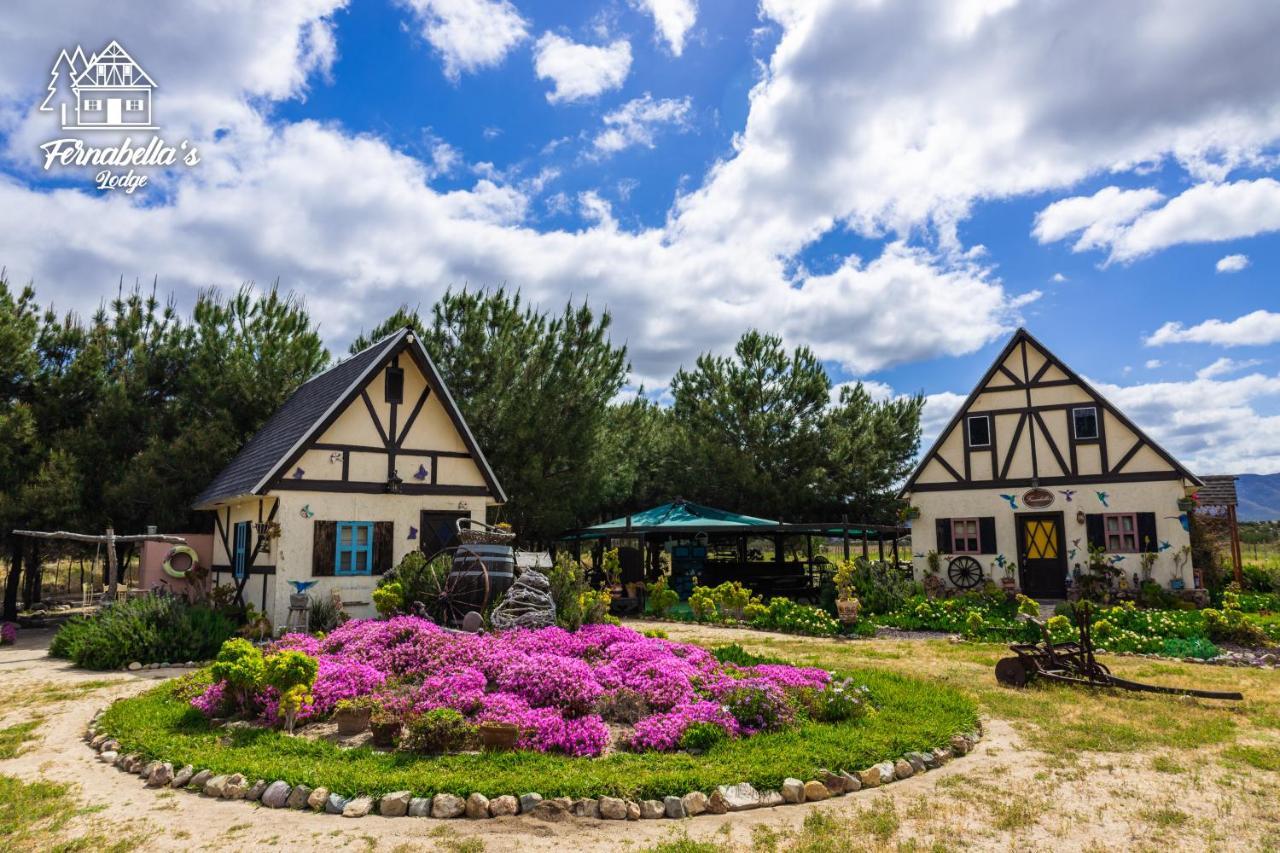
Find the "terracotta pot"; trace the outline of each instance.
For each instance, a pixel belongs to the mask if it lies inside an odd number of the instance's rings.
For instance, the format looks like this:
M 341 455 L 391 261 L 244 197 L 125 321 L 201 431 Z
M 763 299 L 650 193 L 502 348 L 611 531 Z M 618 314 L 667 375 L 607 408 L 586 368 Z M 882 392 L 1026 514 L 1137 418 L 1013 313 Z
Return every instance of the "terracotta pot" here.
M 857 622 L 860 611 L 860 601 L 854 597 L 850 599 L 838 599 L 836 603 L 839 621 L 846 624 L 851 624 Z
M 382 748 L 393 748 L 401 735 L 402 724 L 398 721 L 390 721 L 392 722 L 374 723 L 370 725 L 373 745 Z
M 518 727 L 513 724 L 486 722 L 479 725 L 478 730 L 482 747 L 487 750 L 508 750 L 514 748 L 519 732 Z
M 371 712 L 367 707 L 363 709 L 345 709 L 335 712 L 335 721 L 337 725 L 338 735 L 348 736 L 360 734 L 369 728 Z

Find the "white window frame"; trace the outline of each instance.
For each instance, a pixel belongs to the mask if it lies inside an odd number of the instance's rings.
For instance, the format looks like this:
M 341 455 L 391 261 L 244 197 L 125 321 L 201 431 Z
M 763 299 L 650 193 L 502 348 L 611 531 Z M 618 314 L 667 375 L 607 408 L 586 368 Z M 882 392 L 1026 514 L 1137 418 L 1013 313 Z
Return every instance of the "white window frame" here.
M 991 420 L 989 415 L 985 414 L 977 414 L 975 415 L 967 415 L 965 419 L 966 439 L 967 439 L 969 448 L 987 448 L 991 446 Z M 971 422 L 979 419 L 985 421 L 987 426 L 987 440 L 979 444 L 972 441 L 972 434 L 970 426 Z
M 103 107 L 101 99 L 86 99 L 84 102 L 84 109 L 88 111 L 100 111 Z
M 1074 438 L 1078 441 L 1091 441 L 1100 439 L 1100 418 L 1097 406 L 1078 406 L 1071 409 L 1072 423 L 1072 433 Z M 1091 436 L 1080 436 L 1078 428 L 1077 412 L 1091 411 L 1093 415 L 1095 427 L 1095 433 Z
M 982 554 L 981 522 L 978 517 L 951 519 L 951 554 Z M 971 541 L 974 546 L 971 550 L 968 546 Z M 972 534 L 968 529 L 971 525 Z

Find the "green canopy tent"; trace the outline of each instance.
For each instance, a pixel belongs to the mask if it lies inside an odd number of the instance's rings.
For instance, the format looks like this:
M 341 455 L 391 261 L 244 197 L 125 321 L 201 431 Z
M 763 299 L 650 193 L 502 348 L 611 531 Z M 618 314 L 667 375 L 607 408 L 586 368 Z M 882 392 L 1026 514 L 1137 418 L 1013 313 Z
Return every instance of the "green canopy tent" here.
M 736 579 L 763 595 L 782 595 L 816 602 L 822 582 L 831 569 L 825 558 L 814 553 L 814 539 L 841 538 L 844 558 L 850 558 L 854 543 L 860 539 L 862 556 L 871 558 L 870 543 L 875 540 L 879 561 L 886 561 L 886 542 L 892 543 L 892 562 L 899 569 L 898 540 L 909 533 L 908 528 L 847 522 L 794 524 L 745 515 L 676 498 L 672 502 L 587 527 L 565 532 L 558 538 L 572 548 L 575 558 L 581 561 L 583 542 L 590 543 L 596 556 L 592 564 L 599 567 L 604 550 L 618 546 L 624 586 L 644 579 L 655 580 L 660 570 L 659 554 L 665 549 L 671 554 L 671 584 L 682 597 L 687 597 L 695 581 L 705 585 Z M 803 550 L 790 549 L 794 559 L 787 559 L 787 541 L 794 543 L 802 536 Z

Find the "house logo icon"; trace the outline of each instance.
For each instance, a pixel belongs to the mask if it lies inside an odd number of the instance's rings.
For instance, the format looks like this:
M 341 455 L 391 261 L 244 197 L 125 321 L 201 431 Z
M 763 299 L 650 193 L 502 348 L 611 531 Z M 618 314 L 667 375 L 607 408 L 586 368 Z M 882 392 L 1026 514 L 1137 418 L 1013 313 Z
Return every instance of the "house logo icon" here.
M 81 46 L 76 46 L 74 52 L 62 51 L 53 65 L 48 96 L 38 109 L 48 112 L 59 112 L 63 130 L 157 130 L 152 121 L 152 92 L 157 85 L 118 42 L 114 40 L 100 51 L 86 58 Z

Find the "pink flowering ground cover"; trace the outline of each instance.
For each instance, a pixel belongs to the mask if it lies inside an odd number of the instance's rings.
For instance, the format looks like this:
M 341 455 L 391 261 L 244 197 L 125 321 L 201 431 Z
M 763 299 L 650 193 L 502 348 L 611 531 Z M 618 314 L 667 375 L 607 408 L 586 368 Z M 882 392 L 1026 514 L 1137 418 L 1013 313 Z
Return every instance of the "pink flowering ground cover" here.
M 372 695 L 412 715 L 442 708 L 457 710 L 472 724 L 489 721 L 515 724 L 520 729 L 518 748 L 586 757 L 621 749 L 667 751 L 679 749 L 686 730 L 696 723 L 718 727 L 726 738 L 745 738 L 790 727 L 805 708 L 831 707 L 819 700 L 840 690 L 825 670 L 774 664 L 747 666 L 719 662 L 707 649 L 643 635 L 626 627 L 592 624 L 572 633 L 556 628 L 478 635 L 449 632 L 422 618 L 402 616 L 386 620 L 357 620 L 346 623 L 327 636 L 285 635 L 266 651 L 293 649 L 317 657 L 319 664 L 312 700 L 299 715 L 299 721 L 324 719 L 340 700 Z M 215 716 L 227 707 L 223 685 L 215 684 L 190 703 L 204 714 Z M 277 698 L 269 689 L 255 696 L 258 713 L 272 720 Z

